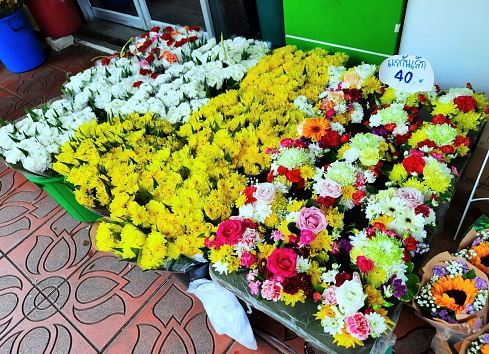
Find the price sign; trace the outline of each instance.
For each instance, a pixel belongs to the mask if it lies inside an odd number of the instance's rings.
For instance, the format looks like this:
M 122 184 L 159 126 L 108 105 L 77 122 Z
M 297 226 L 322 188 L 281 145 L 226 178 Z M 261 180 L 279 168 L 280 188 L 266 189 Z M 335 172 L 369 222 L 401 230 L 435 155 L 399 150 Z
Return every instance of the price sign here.
M 434 74 L 430 63 L 424 58 L 420 56 L 408 55 L 396 55 L 390 57 L 383 61 L 380 67 L 379 76 L 380 81 L 400 91 L 409 92 L 419 92 L 432 90 L 434 83 Z

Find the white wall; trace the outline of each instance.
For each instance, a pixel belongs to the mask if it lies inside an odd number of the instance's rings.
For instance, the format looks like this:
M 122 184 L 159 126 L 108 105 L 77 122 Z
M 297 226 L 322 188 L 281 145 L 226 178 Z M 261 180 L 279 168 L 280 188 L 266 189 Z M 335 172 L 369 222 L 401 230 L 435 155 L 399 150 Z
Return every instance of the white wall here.
M 400 45 L 399 54 L 410 54 L 423 56 L 430 62 L 434 70 L 435 82 L 444 90 L 454 87 L 464 87 L 469 81 L 477 92 L 484 92 L 489 97 L 489 0 L 408 0 L 407 7 Z

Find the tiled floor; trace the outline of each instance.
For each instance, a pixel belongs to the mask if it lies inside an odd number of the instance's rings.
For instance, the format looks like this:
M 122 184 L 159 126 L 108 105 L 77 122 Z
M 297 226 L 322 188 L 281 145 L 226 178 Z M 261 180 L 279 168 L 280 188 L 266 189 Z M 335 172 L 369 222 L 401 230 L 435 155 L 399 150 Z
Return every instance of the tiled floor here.
M 49 196 L 19 173 L 0 163 L 0 353 L 225 353 L 245 353 L 252 352 L 225 335 L 216 334 L 199 299 L 186 292 L 189 280 L 186 274 L 174 274 L 162 271 L 143 272 L 136 266 L 120 261 L 109 254 L 98 252 L 92 247 L 90 232 L 93 224 L 77 222 Z M 67 73 L 75 73 L 90 66 L 92 58 L 104 54 L 88 47 L 72 46 L 58 53 L 50 51 L 47 61 L 42 66 L 27 73 L 13 74 L 0 65 L 0 115 L 3 120 L 12 121 L 22 116 L 24 107 L 32 108 L 61 94 L 59 88 Z M 255 310 L 250 318 L 258 343 L 257 353 L 320 353 L 288 329 Z M 394 353 L 430 353 L 430 343 L 435 330 L 414 314 L 409 306 L 404 305 L 395 333 L 398 339 L 394 347 Z M 453 236 L 468 196 L 466 192 L 458 191 L 445 219 L 445 229 L 434 239 L 432 253 L 454 247 Z M 477 208 L 470 208 L 464 227 L 469 225 L 483 212 Z

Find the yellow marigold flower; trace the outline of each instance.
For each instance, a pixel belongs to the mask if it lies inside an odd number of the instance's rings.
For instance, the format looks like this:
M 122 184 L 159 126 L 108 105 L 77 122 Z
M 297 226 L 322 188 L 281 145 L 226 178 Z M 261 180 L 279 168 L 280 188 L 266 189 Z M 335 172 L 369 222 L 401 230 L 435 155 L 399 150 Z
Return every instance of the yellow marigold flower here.
M 351 334 L 347 333 L 345 328 L 342 328 L 342 333 L 336 334 L 332 337 L 334 338 L 333 343 L 347 348 L 347 349 L 351 347 L 354 348 L 358 345 L 362 346 L 364 345 L 362 341 L 353 337 Z
M 362 92 L 364 97 L 376 93 L 380 93 L 383 86 L 384 86 L 377 77 L 373 76 L 370 76 L 363 81 L 362 86 Z M 382 99 L 383 95 L 381 98 Z
M 370 221 L 370 225 L 381 224 L 386 227 L 395 219 L 391 216 L 387 216 L 389 215 L 384 214 Z
M 342 200 L 346 200 L 347 201 L 352 199 L 352 195 L 357 191 L 355 187 L 351 185 L 347 185 L 342 187 Z
M 412 177 L 408 179 L 403 183 L 402 182 L 402 187 L 410 187 L 415 188 L 419 190 L 425 194 L 427 194 L 430 192 L 425 183 L 416 178 Z
M 293 294 L 289 294 L 282 291 L 281 290 L 281 295 L 280 300 L 286 303 L 285 304 L 285 305 L 289 305 L 293 307 L 294 307 L 297 302 L 305 303 L 306 296 L 305 295 L 303 290 L 299 289 L 297 293 Z
M 366 286 L 365 284 L 364 291 L 366 295 L 367 293 L 368 303 L 371 306 L 381 306 L 385 303 L 385 299 L 383 298 L 382 294 L 379 289 L 378 289 L 371 284 L 367 284 Z
M 117 239 L 116 235 L 120 234 L 122 228 L 117 225 L 109 223 L 101 222 L 98 226 L 96 233 L 96 242 L 95 246 L 97 250 L 104 252 L 110 252 L 114 250 L 118 245 Z
M 121 257 L 124 259 L 133 259 L 137 256 L 134 250 L 142 248 L 144 244 L 146 239 L 146 235 L 141 231 L 131 224 L 126 224 L 122 229 L 120 235 L 120 240 L 119 245 L 122 249 L 122 253 Z
M 274 245 L 266 244 L 260 244 L 258 245 L 259 255 L 261 257 L 268 257 L 273 251 L 276 247 Z
M 146 241 L 142 250 L 139 255 L 138 264 L 143 270 L 155 269 L 159 269 L 163 267 L 166 260 L 167 250 L 165 245 L 166 243 L 166 239 L 164 235 L 156 231 L 154 231 L 147 235 Z

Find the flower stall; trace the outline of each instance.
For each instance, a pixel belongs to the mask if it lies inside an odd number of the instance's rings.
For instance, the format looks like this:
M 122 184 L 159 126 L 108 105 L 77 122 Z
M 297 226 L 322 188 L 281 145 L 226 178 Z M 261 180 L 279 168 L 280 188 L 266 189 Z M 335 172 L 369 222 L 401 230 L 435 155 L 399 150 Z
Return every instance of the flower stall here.
M 302 51 L 291 45 L 270 51 L 264 42 L 239 38 L 219 41 L 207 38 L 197 27 L 156 28 L 131 41 L 119 52 L 100 60 L 92 67 L 68 79 L 63 87 L 64 97 L 29 113 L 22 121 L 0 127 L 0 154 L 7 163 L 38 175 L 61 176 L 73 187 L 76 201 L 87 208 L 104 208 L 109 215 L 98 226 L 94 240 L 97 250 L 110 252 L 147 270 L 191 271 L 208 267 L 212 280 L 294 330 L 305 339 L 328 352 L 384 352 L 394 339 L 392 335 L 402 303 L 412 301 L 420 288 L 417 274 L 454 192 L 459 173 L 482 124 L 489 118 L 488 98 L 469 87 L 440 91 L 436 85 L 423 92 L 405 92 L 380 81 L 378 65 L 364 64 L 348 67 L 348 56 L 319 49 Z

